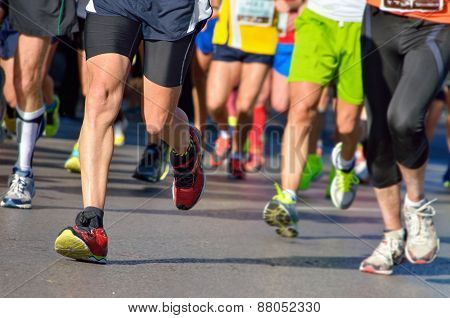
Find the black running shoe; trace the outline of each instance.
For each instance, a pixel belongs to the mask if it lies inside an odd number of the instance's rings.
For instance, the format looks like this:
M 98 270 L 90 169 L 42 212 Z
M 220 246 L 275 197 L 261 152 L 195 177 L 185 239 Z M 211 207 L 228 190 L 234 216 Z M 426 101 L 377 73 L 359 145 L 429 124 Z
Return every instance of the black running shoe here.
M 133 178 L 144 181 L 154 183 L 161 181 L 165 179 L 170 169 L 169 158 L 170 147 L 166 143 L 162 141 L 160 145 L 148 145 L 144 151 L 141 160 L 134 173 Z

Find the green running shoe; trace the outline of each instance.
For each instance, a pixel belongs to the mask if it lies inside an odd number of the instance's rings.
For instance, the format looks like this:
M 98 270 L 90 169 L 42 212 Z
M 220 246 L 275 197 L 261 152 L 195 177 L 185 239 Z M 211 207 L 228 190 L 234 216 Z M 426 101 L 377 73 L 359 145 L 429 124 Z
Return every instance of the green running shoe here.
M 59 129 L 60 123 L 59 113 L 60 101 L 59 96 L 55 95 L 52 103 L 47 105 L 46 103 L 45 108 L 46 106 L 45 117 L 46 122 L 45 129 L 43 135 L 46 137 L 52 137 L 56 135 Z
M 340 156 L 342 148 L 342 143 L 338 143 L 333 150 L 332 155 L 332 161 L 333 165 L 336 169 L 336 174 L 332 181 L 331 186 L 330 192 L 332 201 L 335 207 L 342 209 L 348 209 L 351 205 L 355 199 L 359 182 L 359 179 L 356 175 L 354 168 L 349 171 L 344 171 L 336 168 L 337 162 L 337 158 Z
M 301 177 L 300 182 L 298 189 L 300 191 L 304 191 L 309 189 L 312 182 L 316 181 L 322 176 L 323 172 L 323 165 L 322 158 L 316 154 L 309 154 Z
M 275 184 L 277 194 L 267 203 L 263 211 L 263 218 L 266 223 L 270 226 L 277 226 L 276 233 L 281 236 L 291 238 L 298 236 L 297 222 L 298 224 L 298 216 L 295 208 L 296 202 L 285 195 L 279 185 Z
M 79 155 L 78 142 L 74 145 L 70 156 L 66 161 L 64 167 L 67 170 L 73 173 L 80 173 L 81 171 L 81 167 Z

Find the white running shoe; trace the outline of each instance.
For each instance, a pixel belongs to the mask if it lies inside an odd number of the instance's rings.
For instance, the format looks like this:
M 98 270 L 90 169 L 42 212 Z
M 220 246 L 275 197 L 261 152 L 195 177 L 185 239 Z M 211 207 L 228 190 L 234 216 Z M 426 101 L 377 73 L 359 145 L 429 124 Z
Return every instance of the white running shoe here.
M 414 208 L 404 205 L 403 212 L 407 232 L 406 255 L 407 259 L 412 263 L 417 264 L 424 264 L 431 263 L 436 257 L 439 250 L 439 241 L 433 221 L 433 216 L 437 213 L 431 205 L 436 199 L 426 203 L 419 208 Z
M 337 165 L 338 159 L 341 155 L 342 149 L 342 142 L 337 144 L 334 148 L 332 152 L 332 163 L 335 168 L 336 172 L 331 184 L 330 193 L 332 201 L 335 206 L 340 209 L 348 209 L 352 204 L 356 196 L 359 180 L 355 173 L 355 170 L 346 171 L 338 169 Z
M 29 171 L 28 173 L 20 171 L 15 167 L 11 176 L 9 180 L 9 190 L 6 194 L 1 202 L 2 207 L 12 208 L 29 209 L 32 207 L 32 199 L 35 194 L 35 187 L 33 175 Z
M 405 244 L 405 232 L 403 229 L 400 231 L 393 231 L 384 233 L 383 239 L 378 246 L 370 256 L 362 261 L 359 269 L 363 272 L 386 275 L 392 274 L 394 265 L 400 264 L 404 256 Z

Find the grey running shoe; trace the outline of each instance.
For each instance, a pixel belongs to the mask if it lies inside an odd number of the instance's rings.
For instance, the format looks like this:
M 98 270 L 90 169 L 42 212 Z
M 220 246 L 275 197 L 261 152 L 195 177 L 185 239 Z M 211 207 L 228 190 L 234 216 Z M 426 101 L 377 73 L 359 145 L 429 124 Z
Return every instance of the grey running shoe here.
M 355 199 L 359 182 L 359 178 L 356 176 L 354 168 L 349 171 L 344 171 L 337 168 L 337 160 L 341 153 L 342 149 L 342 143 L 338 143 L 334 148 L 332 152 L 332 163 L 336 170 L 336 174 L 333 179 L 331 185 L 330 193 L 332 201 L 335 206 L 340 209 L 348 209 L 351 205 Z
M 298 224 L 298 216 L 295 208 L 296 202 L 287 197 L 283 192 L 278 184 L 275 184 L 275 186 L 277 193 L 266 205 L 263 211 L 263 218 L 265 222 L 269 225 L 279 227 L 276 229 L 276 233 L 281 236 L 290 238 L 298 236 L 297 222 Z
M 15 168 L 9 180 L 9 190 L 6 194 L 1 202 L 2 207 L 12 208 L 29 209 L 32 207 L 32 199 L 35 194 L 35 187 L 33 175 L 29 172 L 24 172 L 19 170 Z
M 377 274 L 388 275 L 392 274 L 394 265 L 400 264 L 404 256 L 405 244 L 405 230 L 400 231 L 385 232 L 383 239 L 378 246 L 370 256 L 362 261 L 359 269 L 363 272 Z
M 439 250 L 439 241 L 432 218 L 436 213 L 435 209 L 430 205 L 437 199 L 428 202 L 419 208 L 412 208 L 405 205 L 403 209 L 403 213 L 407 232 L 406 255 L 407 259 L 412 263 L 417 264 L 424 264 L 431 263 L 435 258 Z

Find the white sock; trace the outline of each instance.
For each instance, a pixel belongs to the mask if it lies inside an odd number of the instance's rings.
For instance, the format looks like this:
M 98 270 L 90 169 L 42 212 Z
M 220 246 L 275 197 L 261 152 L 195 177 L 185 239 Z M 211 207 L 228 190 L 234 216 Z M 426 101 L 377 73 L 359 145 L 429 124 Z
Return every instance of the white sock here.
M 345 171 L 350 170 L 353 168 L 355 161 L 355 157 L 348 161 L 344 159 L 343 159 L 341 155 L 339 155 L 337 159 L 337 164 L 336 168 L 340 170 L 344 170 Z
M 16 108 L 17 112 L 16 127 L 17 132 L 18 154 L 18 158 L 15 166 L 23 171 L 31 171 L 33 154 L 36 142 L 42 134 L 44 127 L 44 120 L 45 106 L 42 106 L 41 108 L 33 112 L 23 112 L 18 107 Z
M 406 194 L 405 196 L 405 201 L 404 199 L 405 206 L 413 208 L 419 208 L 425 204 L 426 202 L 427 204 L 427 199 L 425 198 L 417 202 L 410 200 Z
M 296 202 L 297 202 L 297 195 L 295 191 L 288 189 L 284 190 L 283 189 L 283 194 L 292 200 Z
M 231 135 L 229 131 L 227 130 L 220 130 L 220 137 L 226 139 L 230 139 L 231 137 Z

